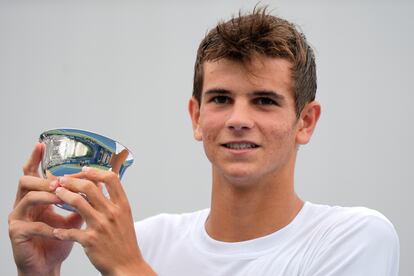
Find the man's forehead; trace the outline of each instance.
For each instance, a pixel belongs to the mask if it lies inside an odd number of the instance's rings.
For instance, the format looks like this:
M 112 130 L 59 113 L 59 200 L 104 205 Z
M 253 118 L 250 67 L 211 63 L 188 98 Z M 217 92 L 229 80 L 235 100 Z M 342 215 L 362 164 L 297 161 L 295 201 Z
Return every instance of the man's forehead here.
M 270 57 L 262 55 L 257 54 L 247 59 L 240 60 L 227 58 L 223 58 L 212 60 L 208 60 L 203 62 L 203 68 L 205 73 L 207 69 L 208 70 L 224 70 L 229 68 L 233 68 L 236 70 L 240 70 L 244 72 L 257 72 L 269 70 L 275 70 L 279 71 L 288 69 L 289 72 L 292 68 L 292 62 L 285 58 L 275 57 Z
M 218 60 L 204 62 L 203 67 L 203 80 L 203 92 L 216 86 L 224 85 L 224 84 L 233 86 L 246 85 L 258 88 L 260 90 L 274 90 L 274 87 L 281 89 L 286 89 L 291 90 L 292 86 L 291 68 L 292 66 L 290 61 L 282 58 L 275 58 L 269 57 L 257 56 L 245 62 L 223 58 Z

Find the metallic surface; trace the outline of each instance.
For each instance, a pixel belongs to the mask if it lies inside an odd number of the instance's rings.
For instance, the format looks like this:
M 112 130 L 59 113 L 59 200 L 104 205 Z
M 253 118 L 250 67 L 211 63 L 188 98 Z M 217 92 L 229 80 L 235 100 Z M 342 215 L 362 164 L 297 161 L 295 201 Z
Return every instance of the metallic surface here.
M 120 178 L 128 167 L 133 163 L 133 158 L 131 152 L 121 144 L 114 140 L 98 134 L 86 131 L 75 129 L 54 129 L 43 132 L 40 136 L 40 142 L 44 144 L 45 148 L 41 164 L 42 173 L 45 178 L 51 179 L 68 174 L 80 172 L 83 166 L 88 166 L 105 170 L 110 170 L 118 174 Z M 74 211 L 76 210 L 68 204 L 58 205 L 58 206 L 67 210 Z

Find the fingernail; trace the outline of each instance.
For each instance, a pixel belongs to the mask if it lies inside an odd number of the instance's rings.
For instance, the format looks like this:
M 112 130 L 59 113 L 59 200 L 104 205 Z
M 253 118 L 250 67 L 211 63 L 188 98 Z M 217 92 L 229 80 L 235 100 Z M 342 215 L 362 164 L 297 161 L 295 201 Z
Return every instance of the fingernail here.
M 65 177 L 59 177 L 59 183 L 62 187 L 65 183 L 66 185 L 67 178 Z
M 64 190 L 62 187 L 57 187 L 55 191 L 55 193 L 58 193 Z
M 83 172 L 85 172 L 89 170 L 90 168 L 87 166 L 83 166 L 82 169 Z

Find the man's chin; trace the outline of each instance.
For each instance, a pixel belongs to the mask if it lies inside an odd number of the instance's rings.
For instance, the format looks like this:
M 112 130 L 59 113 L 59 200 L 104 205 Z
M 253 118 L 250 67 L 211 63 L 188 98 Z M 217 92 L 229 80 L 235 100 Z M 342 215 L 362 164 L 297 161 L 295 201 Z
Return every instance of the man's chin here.
M 246 188 L 250 187 L 256 183 L 257 183 L 258 177 L 253 171 L 244 169 L 245 170 L 235 170 L 229 171 L 223 175 L 228 183 L 237 187 L 244 188 L 242 187 Z
M 213 166 L 213 175 L 214 181 L 223 182 L 222 184 L 228 184 L 236 186 L 244 187 L 248 187 L 253 185 L 259 181 L 264 175 L 263 167 L 255 162 L 232 162 L 224 163 L 224 162 L 218 166 Z

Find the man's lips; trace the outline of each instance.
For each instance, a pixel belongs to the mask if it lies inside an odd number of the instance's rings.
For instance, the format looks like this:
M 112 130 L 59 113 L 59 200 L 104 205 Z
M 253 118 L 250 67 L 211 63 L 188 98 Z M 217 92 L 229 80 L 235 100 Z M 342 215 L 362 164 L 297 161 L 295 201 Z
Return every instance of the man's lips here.
M 243 150 L 254 149 L 260 147 L 259 145 L 253 142 L 249 141 L 229 141 L 231 142 L 222 143 L 221 146 L 222 146 L 229 149 L 236 150 Z

